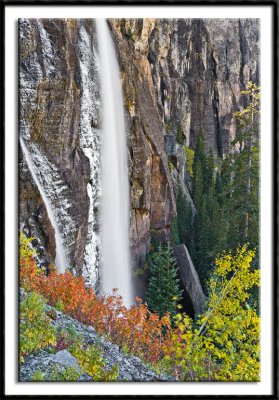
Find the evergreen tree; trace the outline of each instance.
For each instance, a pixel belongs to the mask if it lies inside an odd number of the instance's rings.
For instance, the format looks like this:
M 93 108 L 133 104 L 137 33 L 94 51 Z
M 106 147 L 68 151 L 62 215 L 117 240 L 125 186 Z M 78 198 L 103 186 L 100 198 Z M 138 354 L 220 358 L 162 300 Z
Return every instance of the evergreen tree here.
M 207 195 L 203 193 L 202 200 L 202 204 L 200 209 L 196 217 L 195 222 L 195 241 L 196 245 L 195 260 L 195 266 L 200 277 L 202 283 L 203 285 L 208 278 L 209 272 L 208 267 L 209 263 L 209 259 L 208 255 L 209 251 L 209 234 L 211 226 L 210 219 L 208 214 L 207 201 Z
M 189 251 L 196 267 L 202 284 L 205 289 L 205 281 L 209 278 L 212 267 L 212 262 L 216 254 L 215 249 L 219 248 L 217 240 L 221 235 L 219 231 L 220 215 L 220 205 L 217 200 L 216 184 L 214 179 L 215 159 L 212 151 L 209 152 L 209 155 L 206 155 L 203 135 L 199 135 L 193 165 L 193 199 L 197 212 L 194 221 L 192 232 L 194 239 L 194 251 Z
M 198 213 L 202 207 L 203 196 L 204 192 L 204 175 L 206 171 L 206 170 L 203 169 L 202 162 L 198 159 L 193 170 L 194 170 L 193 183 L 193 200 Z
M 207 173 L 207 165 L 205 148 L 204 135 L 200 134 L 197 140 L 197 142 L 193 162 L 193 188 L 192 193 L 194 201 L 196 207 L 198 207 L 194 199 L 201 205 L 199 201 L 201 196 L 201 194 L 204 190 Z
M 205 283 L 210 276 L 214 260 L 218 254 L 228 250 L 232 250 L 249 242 L 250 248 L 257 249 L 259 232 L 259 195 L 258 191 L 259 183 L 259 143 L 258 134 L 260 89 L 249 81 L 246 90 L 241 93 L 247 97 L 246 108 L 234 114 L 239 126 L 236 137 L 232 144 L 235 148 L 235 153 L 227 156 L 220 164 L 219 171 L 215 172 L 215 166 L 219 163 L 214 158 L 212 151 L 206 156 L 204 138 L 201 133 L 198 138 L 193 161 L 192 176 L 192 198 L 197 211 L 193 222 L 187 210 L 183 196 L 179 192 L 177 198 L 178 224 L 178 230 L 180 241 L 186 244 L 199 274 L 204 289 Z M 254 262 L 255 266 L 258 259 L 257 251 Z
M 193 169 L 195 169 L 196 164 L 198 160 L 200 161 L 202 165 L 202 169 L 205 170 L 206 168 L 206 158 L 205 143 L 204 134 L 201 132 L 198 137 L 196 146 L 195 151 L 193 163 Z
M 219 205 L 221 206 L 223 202 L 223 190 L 224 192 L 223 182 L 220 171 L 217 171 L 216 175 L 215 186 L 216 199 L 217 199 Z
M 213 182 L 214 184 L 214 171 L 215 165 L 214 156 L 211 148 L 209 154 L 206 158 L 206 168 L 204 172 L 205 181 L 205 185 L 204 183 L 205 188 L 204 189 L 206 193 L 209 193 L 210 187 L 211 189 Z
M 210 228 L 208 236 L 208 257 L 211 264 L 218 254 L 222 252 L 226 249 L 227 238 L 228 228 L 228 223 L 223 209 L 220 204 L 219 199 L 222 193 L 222 183 L 220 179 L 220 174 L 218 179 L 217 174 L 215 183 L 213 180 L 209 189 L 208 198 L 208 214 L 210 218 Z
M 178 226 L 178 222 L 177 218 L 173 218 L 171 222 L 170 229 L 170 242 L 171 246 L 174 246 L 180 244 L 179 233 Z
M 173 317 L 176 311 L 178 302 L 182 300 L 182 292 L 179 288 L 179 280 L 177 276 L 177 270 L 176 263 L 169 245 L 165 247 L 160 245 L 157 252 L 151 254 L 150 266 L 151 276 L 146 294 L 146 298 L 149 309 L 153 312 L 157 312 L 161 318 L 168 311 Z
M 259 122 L 259 87 L 249 81 L 246 90 L 241 93 L 246 95 L 250 101 L 247 107 L 234 114 L 239 123 L 239 130 L 233 143 L 239 149 L 236 153 L 230 156 L 227 162 L 225 174 L 225 191 L 226 195 L 225 202 L 225 211 L 230 222 L 229 239 L 229 243 L 230 248 L 234 248 L 238 245 L 242 245 L 249 242 L 252 247 L 258 246 L 259 228 L 259 148 L 258 128 Z

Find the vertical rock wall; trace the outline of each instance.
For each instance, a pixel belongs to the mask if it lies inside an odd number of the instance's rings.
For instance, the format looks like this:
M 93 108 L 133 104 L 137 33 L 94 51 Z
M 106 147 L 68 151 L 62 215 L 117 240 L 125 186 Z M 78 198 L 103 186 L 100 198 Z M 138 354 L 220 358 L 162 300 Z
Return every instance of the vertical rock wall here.
M 142 266 L 151 241 L 163 242 L 169 239 L 171 221 L 176 213 L 174 194 L 174 184 L 170 174 L 167 155 L 165 151 L 165 139 L 182 133 L 184 146 L 173 145 L 181 152 L 186 144 L 194 148 L 199 133 L 204 132 L 207 150 L 212 149 L 215 154 L 221 156 L 230 151 L 230 141 L 234 138 L 236 129 L 233 113 L 242 103 L 240 92 L 249 80 L 259 83 L 259 24 L 258 20 L 182 19 L 177 20 L 159 19 L 114 19 L 109 21 L 120 64 L 126 120 L 129 157 L 131 244 L 135 266 Z M 100 187 L 99 177 L 100 105 L 98 77 L 98 58 L 94 20 L 55 19 L 25 20 L 19 22 L 20 130 L 39 172 L 39 178 L 53 204 L 65 245 L 69 267 L 85 277 L 88 282 L 96 286 L 98 282 L 99 246 L 98 220 Z M 20 192 L 20 228 L 39 239 L 41 247 L 46 249 L 45 260 L 50 263 L 55 257 L 55 246 L 52 228 L 48 220 L 45 208 L 38 191 L 31 178 L 22 156 L 19 170 Z M 182 164 L 186 158 L 181 156 Z
M 92 243 L 92 236 L 97 228 L 91 225 L 94 221 L 94 212 L 89 218 L 89 207 L 96 208 L 98 204 L 92 205 L 93 197 L 88 197 L 88 192 L 98 194 L 98 178 L 94 169 L 92 152 L 96 151 L 98 134 L 96 130 L 98 126 L 97 99 L 96 95 L 98 78 L 93 68 L 96 63 L 94 57 L 94 33 L 92 20 L 22 19 L 19 23 L 19 68 L 20 132 L 26 144 L 37 171 L 37 176 L 51 202 L 62 235 L 69 268 L 78 273 L 88 275 L 90 267 L 87 262 L 86 251 L 90 253 L 87 243 Z M 53 262 L 55 258 L 55 247 L 53 231 L 38 191 L 26 169 L 24 158 L 20 156 L 19 181 L 20 185 L 19 212 L 20 226 L 27 234 L 37 237 L 42 247 L 46 249 L 46 259 Z M 31 199 L 29 193 L 33 193 Z
M 233 114 L 242 103 L 240 92 L 245 86 L 249 80 L 259 83 L 259 21 L 255 19 L 163 19 L 137 20 L 119 20 L 123 35 L 131 42 L 135 53 L 140 53 L 148 59 L 151 69 L 151 73 L 160 116 L 168 131 L 176 136 L 178 129 L 181 129 L 185 138 L 185 144 L 194 147 L 199 133 L 203 132 L 205 136 L 207 149 L 212 149 L 215 154 L 221 156 L 230 150 L 230 142 L 234 137 L 236 128 Z

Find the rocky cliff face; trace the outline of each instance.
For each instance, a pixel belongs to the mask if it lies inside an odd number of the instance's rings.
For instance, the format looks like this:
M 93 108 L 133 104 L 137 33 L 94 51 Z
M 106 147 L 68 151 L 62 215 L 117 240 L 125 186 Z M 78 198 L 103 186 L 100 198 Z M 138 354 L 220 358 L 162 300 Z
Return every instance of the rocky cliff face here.
M 111 22 L 119 57 L 120 67 L 122 75 L 124 103 L 126 107 L 126 118 L 129 135 L 129 169 L 131 192 L 131 242 L 136 264 L 142 263 L 148 250 L 151 239 L 158 242 L 164 242 L 168 239 L 171 219 L 176 210 L 171 178 L 169 172 L 167 156 L 164 150 L 164 127 L 159 114 L 155 89 L 152 78 L 151 66 L 145 54 L 137 50 L 130 36 L 122 32 L 122 25 L 116 19 Z M 146 28 L 146 32 L 152 27 L 152 23 Z
M 151 73 L 159 114 L 167 130 L 175 135 L 180 128 L 184 136 L 186 144 L 195 147 L 196 139 L 201 131 L 205 134 L 207 149 L 212 149 L 214 153 L 221 156 L 229 151 L 229 144 L 235 135 L 235 122 L 233 118 L 233 114 L 241 104 L 240 92 L 249 80 L 259 82 L 259 21 L 254 19 L 156 19 L 154 20 L 121 20 L 117 22 L 123 38 L 130 42 L 135 54 L 141 54 L 143 58 L 147 59 Z
M 95 271 L 98 266 L 98 230 L 97 223 L 99 184 L 99 140 L 98 119 L 99 103 L 95 37 L 92 20 L 20 20 L 19 25 L 20 55 L 20 133 L 26 143 L 39 180 L 51 203 L 62 235 L 69 268 L 85 276 L 87 280 L 95 283 L 98 279 L 98 275 Z M 55 250 L 54 236 L 38 191 L 26 171 L 24 157 L 20 157 L 20 222 L 22 229 L 39 239 L 46 252 L 47 260 L 54 262 Z
M 230 142 L 234 139 L 236 126 L 233 114 L 242 105 L 241 91 L 250 79 L 258 83 L 258 66 L 259 50 L 258 46 L 259 24 L 258 20 L 244 20 L 232 19 L 228 20 L 212 19 L 205 20 L 195 19 L 182 20 L 160 19 L 115 19 L 110 21 L 119 55 L 119 60 L 122 73 L 124 100 L 127 110 L 131 158 L 130 176 L 132 192 L 131 203 L 132 213 L 137 218 L 132 218 L 132 244 L 139 259 L 143 259 L 149 238 L 163 240 L 168 237 L 171 219 L 175 212 L 173 193 L 176 179 L 170 181 L 164 155 L 172 156 L 166 145 L 169 141 L 168 137 L 176 138 L 180 132 L 184 138 L 184 145 L 174 144 L 177 161 L 176 167 L 183 183 L 185 176 L 185 144 L 194 148 L 199 134 L 204 132 L 207 150 L 212 149 L 214 154 L 222 156 L 230 151 Z M 182 190 L 187 191 L 186 184 Z M 165 138 L 165 145 L 161 139 Z
M 205 20 L 115 19 L 109 21 L 119 59 L 126 117 L 129 154 L 129 162 L 131 226 L 130 239 L 135 265 L 142 266 L 151 241 L 166 241 L 169 237 L 171 221 L 176 212 L 174 196 L 174 184 L 170 174 L 165 143 L 167 136 L 176 138 L 180 132 L 185 144 L 173 143 L 180 160 L 179 175 L 184 180 L 184 146 L 189 145 L 194 148 L 198 134 L 204 132 L 207 149 L 221 156 L 230 150 L 229 142 L 234 138 L 236 128 L 232 113 L 241 105 L 240 92 L 246 82 L 252 80 L 258 83 L 259 57 L 258 39 L 259 29 L 258 20 Z M 53 205 L 64 242 L 69 268 L 84 275 L 89 284 L 98 285 L 99 247 L 98 219 L 100 187 L 99 169 L 100 105 L 98 70 L 98 58 L 94 20 L 19 20 L 20 58 L 20 132 L 26 143 L 33 160 L 38 177 Z M 41 256 L 49 262 L 54 260 L 55 250 L 52 228 L 48 220 L 44 205 L 22 156 L 20 160 L 20 226 L 29 234 L 37 237 L 47 254 Z

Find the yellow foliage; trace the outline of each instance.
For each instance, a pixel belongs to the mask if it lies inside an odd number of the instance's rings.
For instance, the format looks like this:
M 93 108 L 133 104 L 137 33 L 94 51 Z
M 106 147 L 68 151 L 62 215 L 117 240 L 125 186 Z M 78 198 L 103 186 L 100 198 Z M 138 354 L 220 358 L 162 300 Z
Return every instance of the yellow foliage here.
M 187 315 L 180 314 L 176 316 L 176 331 L 172 336 L 171 345 L 165 349 L 165 365 L 175 364 L 176 372 L 180 380 L 203 381 L 259 381 L 260 333 L 260 318 L 256 313 L 247 303 L 249 296 L 249 291 L 254 285 L 259 286 L 259 270 L 251 271 L 251 263 L 255 254 L 245 246 L 237 250 L 235 255 L 228 253 L 216 261 L 215 273 L 209 281 L 209 295 L 207 303 L 207 310 L 197 318 L 194 325 Z
M 27 238 L 22 231 L 20 231 L 19 238 L 19 255 L 20 261 L 24 260 L 24 261 L 28 260 L 30 261 L 34 259 L 35 256 L 36 258 L 36 253 L 32 246 L 32 241 L 35 239 L 31 237 L 29 238 Z
M 44 308 L 45 302 L 43 298 L 36 293 L 32 292 L 27 295 L 20 305 L 20 330 L 19 345 L 21 362 L 23 362 L 25 356 L 33 352 L 46 347 L 50 345 L 54 345 L 56 341 L 55 336 L 55 331 L 54 327 L 50 325 L 51 320 L 46 314 Z
M 101 381 L 105 382 L 112 381 L 116 381 L 118 376 L 118 366 L 114 365 L 109 371 L 105 367 L 105 361 L 101 354 L 100 350 L 95 346 L 91 345 L 86 348 L 80 343 L 75 343 L 70 349 L 71 353 L 76 357 L 80 365 L 84 371 L 92 377 L 94 381 Z

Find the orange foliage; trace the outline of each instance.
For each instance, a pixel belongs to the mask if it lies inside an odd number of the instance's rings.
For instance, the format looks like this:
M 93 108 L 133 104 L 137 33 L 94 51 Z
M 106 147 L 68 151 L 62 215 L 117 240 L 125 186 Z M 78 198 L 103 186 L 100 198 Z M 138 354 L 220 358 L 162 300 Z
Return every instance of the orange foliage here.
M 50 305 L 55 306 L 59 303 L 65 313 L 69 314 L 81 322 L 88 325 L 92 325 L 98 333 L 105 335 L 108 339 L 122 347 L 124 347 L 134 354 L 139 356 L 149 362 L 156 362 L 163 356 L 163 348 L 167 346 L 171 336 L 172 329 L 169 315 L 159 318 L 158 313 L 152 313 L 148 310 L 147 305 L 142 303 L 141 299 L 136 298 L 136 302 L 129 310 L 124 306 L 121 298 L 115 290 L 112 296 L 107 296 L 97 297 L 92 289 L 85 286 L 83 277 L 75 277 L 69 271 L 62 274 L 57 274 L 54 270 L 47 276 L 38 268 L 33 258 L 31 257 L 20 259 L 20 278 L 21 286 L 28 291 L 34 291 L 39 293 L 47 299 Z

